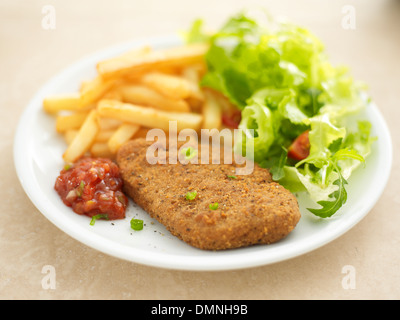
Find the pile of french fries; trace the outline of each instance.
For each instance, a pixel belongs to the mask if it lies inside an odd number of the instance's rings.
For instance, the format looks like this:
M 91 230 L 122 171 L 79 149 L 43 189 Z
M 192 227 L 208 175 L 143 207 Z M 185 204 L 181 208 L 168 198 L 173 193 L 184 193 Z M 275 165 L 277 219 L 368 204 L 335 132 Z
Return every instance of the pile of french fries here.
M 206 44 L 193 44 L 160 50 L 144 47 L 98 63 L 96 67 L 97 73 L 95 78 L 81 83 L 79 92 L 69 94 L 46 97 L 43 102 L 43 109 L 56 117 L 56 131 L 64 136 L 67 148 L 63 155 L 64 162 L 72 163 L 85 155 L 96 157 L 105 157 L 113 159 L 121 145 L 132 139 L 146 136 L 147 131 L 152 128 L 159 128 L 168 131 L 170 121 L 177 121 L 178 130 L 189 128 L 194 130 L 220 128 L 221 122 L 222 105 L 215 95 L 199 86 L 199 82 L 206 69 L 204 56 L 208 48 Z

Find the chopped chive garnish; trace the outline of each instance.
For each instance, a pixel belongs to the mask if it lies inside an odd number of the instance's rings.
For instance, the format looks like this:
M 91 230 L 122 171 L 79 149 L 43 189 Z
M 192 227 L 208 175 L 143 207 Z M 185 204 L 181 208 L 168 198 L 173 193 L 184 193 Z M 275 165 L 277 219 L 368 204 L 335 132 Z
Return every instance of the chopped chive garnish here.
M 217 210 L 219 206 L 218 202 L 215 203 L 211 204 L 210 203 L 209 208 L 212 210 Z
M 193 158 L 197 155 L 197 150 L 192 147 L 186 147 L 188 148 L 183 148 L 181 151 L 182 154 L 184 154 L 186 160 L 189 160 Z
M 90 225 L 94 226 L 92 225 L 94 225 L 96 220 L 99 219 L 104 219 L 108 220 L 108 214 L 97 214 L 99 215 L 94 215 L 91 220 Z
M 131 219 L 130 224 L 131 224 L 131 228 L 134 230 L 138 231 L 143 229 L 143 220 L 139 219 Z
M 66 171 L 67 171 L 72 168 L 72 164 L 68 163 L 66 164 L 65 164 L 63 169 Z
M 236 179 L 238 178 L 234 175 L 228 175 L 226 176 L 230 179 Z
M 194 192 L 187 192 L 185 197 L 186 197 L 187 200 L 193 200 L 195 199 L 197 195 L 197 191 L 192 191 Z
M 79 198 L 80 197 L 83 195 L 85 184 L 86 183 L 82 180 L 80 183 L 80 184 L 76 190 L 76 194 Z
M 126 204 L 126 199 L 123 197 L 125 196 L 119 195 L 118 194 L 117 198 L 119 202 L 125 206 L 126 206 L 127 202 Z

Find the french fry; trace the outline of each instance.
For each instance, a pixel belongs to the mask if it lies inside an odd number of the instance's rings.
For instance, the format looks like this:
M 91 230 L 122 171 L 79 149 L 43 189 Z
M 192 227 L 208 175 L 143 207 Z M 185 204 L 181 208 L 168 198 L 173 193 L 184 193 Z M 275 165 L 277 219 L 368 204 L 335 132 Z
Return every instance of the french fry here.
M 94 104 L 115 84 L 116 80 L 104 80 L 98 76 L 90 81 L 85 81 L 82 85 L 79 93 L 68 94 L 60 95 L 56 95 L 50 96 L 45 98 L 43 102 L 43 107 L 45 111 L 53 114 L 62 111 L 80 111 L 92 109 L 94 108 Z
M 152 89 L 142 85 L 128 84 L 121 86 L 117 89 L 120 93 L 124 102 L 135 104 L 144 105 L 150 106 L 161 110 L 165 110 L 177 112 L 189 112 L 190 108 L 189 104 L 183 100 L 172 99 L 164 96 L 158 92 Z
M 105 131 L 112 130 L 116 130 L 123 122 L 123 121 L 111 118 L 103 117 L 99 116 L 97 120 L 98 122 L 100 132 Z
M 146 136 L 147 132 L 153 128 L 162 129 L 168 136 L 171 122 L 176 120 L 177 130 L 192 129 L 198 131 L 202 128 L 212 129 L 221 127 L 221 104 L 217 97 L 206 93 L 199 85 L 200 80 L 206 69 L 204 55 L 208 49 L 208 44 L 194 44 L 178 47 L 156 50 L 146 47 L 134 50 L 116 57 L 99 62 L 96 66 L 98 75 L 89 80 L 82 81 L 78 93 L 45 97 L 43 107 L 46 112 L 56 115 L 56 131 L 62 134 L 68 146 L 63 155 L 64 162 L 73 162 L 86 154 L 99 157 L 115 158 L 116 153 L 123 143 L 129 140 Z M 71 111 L 69 115 L 57 114 L 62 111 Z
M 169 97 L 173 99 L 185 99 L 190 95 L 191 91 L 191 83 L 185 79 L 176 75 L 160 73 L 161 72 L 153 72 L 145 74 L 142 78 L 141 82 L 151 88 L 159 92 L 163 95 Z
M 74 111 L 81 109 L 80 104 L 80 94 L 76 93 L 71 94 L 55 95 L 54 95 L 44 98 L 43 103 L 43 107 L 46 112 L 53 114 L 63 110 Z
M 180 71 L 180 70 L 179 66 L 163 66 L 159 67 L 155 66 L 150 70 L 145 72 L 141 72 L 129 73 L 125 74 L 120 78 L 129 83 L 141 83 L 142 77 L 151 72 L 156 72 L 164 74 L 175 75 L 179 75 Z
M 135 134 L 133 137 L 133 139 L 142 138 L 146 138 L 147 134 L 148 131 L 152 129 L 147 127 L 142 127 L 142 125 L 139 130 Z
M 205 92 L 205 99 L 206 97 L 205 103 L 204 103 L 202 112 L 203 116 L 203 121 L 202 128 L 207 129 L 214 129 L 212 128 L 220 129 L 222 121 L 222 110 L 220 105 L 217 100 L 209 91 Z
M 114 154 L 110 151 L 108 144 L 103 142 L 94 142 L 90 149 L 90 154 L 94 157 L 110 158 L 114 158 Z
M 200 77 L 198 67 L 193 65 L 187 67 L 182 70 L 182 77 L 189 81 L 190 85 L 190 96 L 186 100 L 190 105 L 192 110 L 200 113 L 205 99 L 204 93 L 199 84 L 200 82 Z
M 108 70 L 115 70 L 115 73 L 107 77 L 104 72 L 103 74 L 99 72 L 103 78 L 110 78 L 114 76 L 114 78 L 119 78 L 122 73 L 118 73 L 118 70 L 125 68 L 127 64 L 144 55 L 149 54 L 152 50 L 150 46 L 145 46 L 140 48 L 131 50 L 132 51 L 127 52 L 115 57 L 108 59 L 102 61 L 97 64 L 97 70 L 104 70 L 105 73 Z M 127 77 L 132 76 L 128 74 Z
M 95 103 L 115 84 L 116 80 L 105 80 L 98 76 L 93 79 L 93 80 L 86 82 L 82 89 L 80 93 L 80 97 L 79 104 L 81 109 L 82 109 L 90 105 Z
M 143 46 L 145 47 L 136 48 L 122 54 L 115 58 L 108 59 L 114 61 L 115 59 L 120 60 L 128 60 L 128 61 L 133 58 L 142 56 L 151 52 L 152 50 L 153 49 L 149 46 Z
M 74 162 L 82 156 L 85 152 L 89 150 L 94 141 L 99 129 L 97 119 L 97 110 L 92 110 L 87 117 L 84 122 L 76 136 L 67 148 L 67 149 L 63 155 L 64 162 L 70 163 Z
M 204 76 L 204 75 L 207 71 L 207 65 L 205 60 L 204 60 L 199 63 L 188 65 L 190 66 L 185 67 L 185 69 L 187 68 L 191 69 L 196 72 L 197 76 L 197 78 L 200 78 Z M 184 72 L 184 69 L 183 70 Z
M 108 146 L 111 153 L 116 153 L 121 146 L 126 142 L 131 139 L 140 128 L 140 126 L 138 125 L 125 123 L 120 126 L 110 138 L 108 141 Z
M 66 132 L 66 131 L 74 129 L 78 129 L 81 127 L 85 120 L 88 115 L 88 112 L 79 112 L 69 115 L 61 115 L 57 116 L 56 121 L 56 131 L 60 133 Z
M 122 100 L 122 96 L 118 90 L 119 89 L 111 89 L 111 90 L 105 93 L 102 97 L 102 99 L 121 100 Z
M 80 93 L 84 91 L 87 85 L 88 86 L 91 82 L 93 80 L 85 80 L 81 82 L 79 90 Z
M 193 113 L 189 113 L 167 112 L 153 108 L 140 106 L 128 103 L 123 103 L 119 101 L 111 100 L 100 100 L 97 106 L 97 110 L 100 116 L 111 118 L 138 125 L 153 128 L 159 128 L 165 131 L 169 131 L 169 121 L 176 121 L 178 130 L 189 128 L 196 130 L 199 130 L 203 119 L 202 115 Z
M 204 94 L 199 85 L 200 81 L 201 78 L 199 74 L 198 67 L 194 66 L 188 66 L 182 70 L 182 77 L 189 81 L 190 85 L 190 96 L 200 101 L 204 101 Z
M 69 145 L 73 140 L 76 136 L 78 134 L 79 130 L 75 129 L 70 129 L 72 130 L 67 130 L 64 134 L 64 138 L 67 145 Z
M 169 48 L 162 50 L 154 50 L 142 55 L 124 55 L 122 58 L 118 57 L 97 63 L 97 73 L 105 79 L 118 78 L 125 75 L 138 73 L 143 74 L 150 71 L 164 67 L 173 66 L 183 66 L 203 61 L 203 58 L 208 48 L 208 44 L 194 44 L 185 46 Z
M 112 130 L 100 130 L 96 136 L 95 141 L 96 142 L 103 142 L 103 143 L 108 141 L 115 132 L 117 130 L 110 129 Z

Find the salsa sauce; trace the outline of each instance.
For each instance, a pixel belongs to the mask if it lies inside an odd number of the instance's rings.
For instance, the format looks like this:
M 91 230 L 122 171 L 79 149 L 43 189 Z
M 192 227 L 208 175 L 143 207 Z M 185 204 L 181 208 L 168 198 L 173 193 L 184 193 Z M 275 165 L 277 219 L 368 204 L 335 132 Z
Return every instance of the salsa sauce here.
M 75 163 L 70 165 L 66 165 L 57 178 L 55 184 L 55 188 L 65 205 L 71 207 L 76 214 L 85 215 L 91 217 L 101 214 L 108 220 L 122 219 L 125 218 L 125 213 L 128 202 L 127 198 L 122 191 L 123 181 L 120 175 L 118 166 L 112 161 L 108 159 L 87 157 L 79 160 Z

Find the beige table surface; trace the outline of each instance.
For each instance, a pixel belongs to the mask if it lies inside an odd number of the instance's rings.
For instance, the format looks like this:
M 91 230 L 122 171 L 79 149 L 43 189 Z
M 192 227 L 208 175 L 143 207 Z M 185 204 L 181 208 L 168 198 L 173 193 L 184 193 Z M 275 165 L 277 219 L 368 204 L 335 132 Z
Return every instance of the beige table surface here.
M 128 1 L 118 0 L 108 1 L 0 0 L 0 11 L 0 181 L 2 195 L 0 205 L 0 299 L 400 299 L 400 167 L 399 162 L 400 126 L 400 0 L 278 1 L 187 0 L 159 1 Z M 274 14 L 287 16 L 291 21 L 307 26 L 325 42 L 328 53 L 333 61 L 350 65 L 355 78 L 368 82 L 372 95 L 390 127 L 394 148 L 394 156 L 391 178 L 381 198 L 367 216 L 351 230 L 334 241 L 316 250 L 293 259 L 269 265 L 247 269 L 219 272 L 176 271 L 145 266 L 114 258 L 83 245 L 55 227 L 33 205 L 23 191 L 15 172 L 12 152 L 14 136 L 19 119 L 29 101 L 40 87 L 52 76 L 71 63 L 85 55 L 117 43 L 138 38 L 166 35 L 187 28 L 196 17 L 206 17 L 208 27 L 219 27 L 225 18 L 243 8 L 260 4 Z M 42 28 L 43 5 L 52 5 L 56 13 L 56 26 L 53 31 Z M 342 27 L 343 9 L 347 4 L 354 7 L 356 15 L 356 29 L 346 29 Z M 42 287 L 42 267 L 52 265 L 56 273 L 56 289 Z M 355 287 L 347 288 L 343 284 L 343 267 L 351 265 L 355 276 Z

